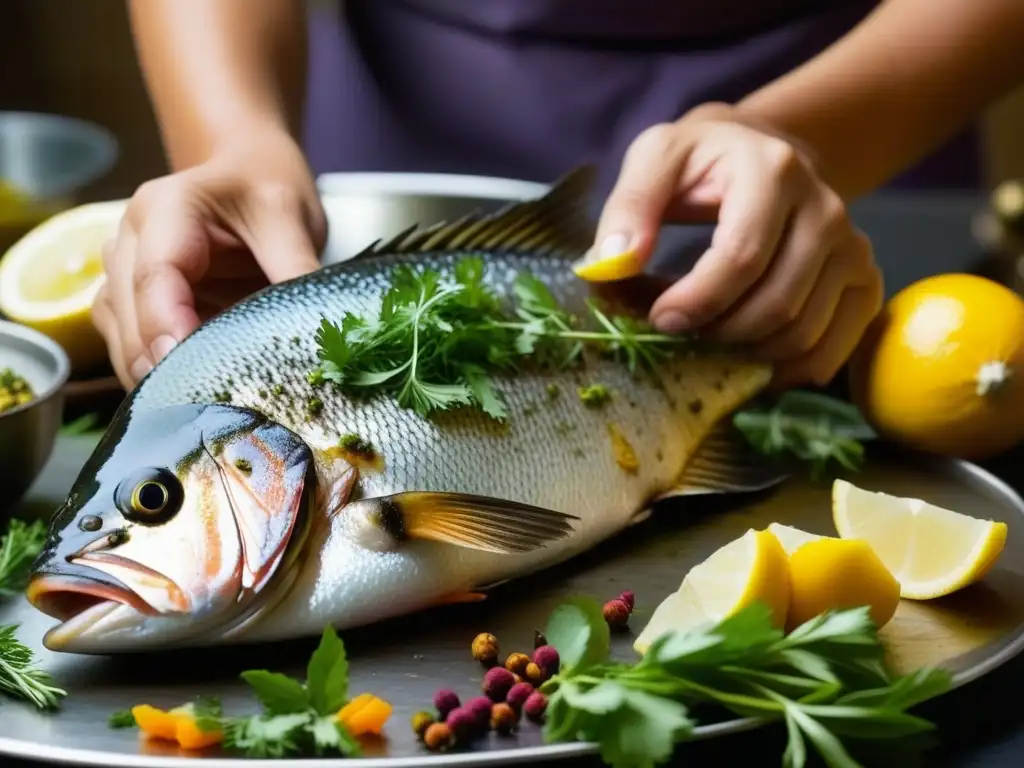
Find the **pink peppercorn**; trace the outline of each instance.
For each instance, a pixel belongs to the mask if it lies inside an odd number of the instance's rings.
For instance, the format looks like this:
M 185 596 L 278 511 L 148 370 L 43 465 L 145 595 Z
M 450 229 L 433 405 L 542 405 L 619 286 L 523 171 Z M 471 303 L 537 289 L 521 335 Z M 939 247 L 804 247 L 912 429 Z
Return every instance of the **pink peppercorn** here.
M 482 687 L 484 694 L 494 702 L 504 702 L 509 691 L 516 683 L 515 677 L 513 673 L 503 667 L 493 667 L 485 675 L 483 680 Z
M 522 682 L 513 686 L 509 691 L 506 698 L 506 702 L 515 710 L 521 710 L 526 701 L 533 692 L 534 688 L 530 683 Z
M 433 701 L 434 707 L 438 710 L 440 720 L 445 720 L 450 712 L 460 706 L 460 701 L 458 696 L 452 689 L 441 689 L 435 693 Z

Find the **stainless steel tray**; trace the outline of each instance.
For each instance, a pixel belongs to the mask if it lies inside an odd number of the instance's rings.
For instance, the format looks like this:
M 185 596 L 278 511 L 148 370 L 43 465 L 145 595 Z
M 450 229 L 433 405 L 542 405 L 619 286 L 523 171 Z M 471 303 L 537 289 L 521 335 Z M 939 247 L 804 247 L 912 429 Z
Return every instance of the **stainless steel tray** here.
M 477 692 L 483 669 L 469 657 L 470 640 L 481 630 L 498 635 L 504 653 L 532 647 L 533 628 L 541 626 L 555 605 L 569 594 L 587 593 L 603 600 L 630 588 L 638 594 L 633 631 L 639 631 L 655 606 L 677 586 L 688 568 L 745 530 L 778 521 L 823 534 L 832 534 L 828 484 L 796 478 L 761 496 L 666 504 L 646 523 L 570 563 L 494 591 L 484 603 L 438 609 L 347 634 L 354 691 L 369 690 L 392 701 L 396 708 L 387 728 L 388 741 L 369 745 L 361 765 L 395 768 L 414 765 L 481 765 L 555 759 L 589 754 L 590 744 L 544 745 L 537 728 L 526 723 L 516 737 L 492 736 L 473 751 L 435 755 L 425 752 L 410 732 L 409 719 L 416 710 L 427 708 L 437 687 L 452 686 L 464 697 Z M 70 692 L 61 712 L 46 716 L 17 703 L 0 703 L 0 754 L 80 765 L 127 766 L 235 766 L 244 759 L 179 753 L 175 747 L 140 740 L 133 731 L 110 731 L 105 722 L 111 712 L 143 701 L 168 708 L 201 695 L 219 695 L 230 711 L 252 711 L 254 702 L 236 675 L 246 668 L 267 667 L 298 675 L 314 644 L 312 640 L 274 645 L 110 658 L 61 656 L 39 649 L 41 661 Z M 1006 484 L 968 463 L 912 455 L 884 446 L 873 446 L 864 472 L 847 477 L 862 486 L 897 494 L 922 497 L 941 505 L 1010 524 L 1004 557 L 984 582 L 945 599 L 928 603 L 904 602 L 884 634 L 898 669 L 938 663 L 953 671 L 957 686 L 985 674 L 1016 655 L 1024 643 L 1024 503 Z M 59 497 L 61 480 L 87 456 L 88 442 L 62 440 L 42 482 L 34 500 L 42 510 Z M 0 623 L 21 622 L 21 638 L 34 646 L 52 621 L 19 600 L 0 607 Z M 698 727 L 697 738 L 717 737 L 757 726 L 750 720 L 734 720 Z M 632 633 L 615 638 L 615 656 L 630 659 Z M 301 765 L 307 761 L 260 761 L 270 765 Z M 340 760 L 318 760 L 316 765 L 343 765 Z

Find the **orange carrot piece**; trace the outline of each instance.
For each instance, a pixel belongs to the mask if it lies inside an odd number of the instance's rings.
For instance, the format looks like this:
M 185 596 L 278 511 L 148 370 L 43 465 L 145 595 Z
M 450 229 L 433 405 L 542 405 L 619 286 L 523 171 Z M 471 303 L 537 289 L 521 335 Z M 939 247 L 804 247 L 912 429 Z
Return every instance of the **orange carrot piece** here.
M 367 705 L 374 698 L 372 694 L 364 693 L 352 699 L 339 710 L 336 717 L 338 721 L 344 724 L 357 712 L 363 707 Z
M 199 728 L 193 715 L 179 715 L 176 730 L 176 739 L 182 748 L 190 750 L 201 750 L 223 742 L 223 734 L 220 730 L 204 731 Z
M 172 741 L 177 741 L 177 724 L 179 716 L 146 704 L 133 707 L 131 711 L 136 723 L 141 731 L 148 737 Z
M 353 736 L 368 734 L 379 735 L 390 716 L 392 712 L 392 705 L 383 699 L 373 696 L 370 701 L 346 718 L 339 718 Z

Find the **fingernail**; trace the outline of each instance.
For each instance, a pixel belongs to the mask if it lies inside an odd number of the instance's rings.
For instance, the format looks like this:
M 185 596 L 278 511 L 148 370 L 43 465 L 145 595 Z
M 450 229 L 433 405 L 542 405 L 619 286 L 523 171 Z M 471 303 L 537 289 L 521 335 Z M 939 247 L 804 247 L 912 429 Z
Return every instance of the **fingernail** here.
M 164 358 L 177 344 L 176 340 L 172 337 L 166 334 L 158 337 L 154 340 L 150 347 L 151 352 L 154 360 L 158 362 Z
M 652 323 L 657 331 L 668 334 L 680 333 L 687 330 L 690 325 L 688 318 L 681 313 L 674 311 L 667 311 L 660 314 L 653 319 Z
M 627 234 L 621 233 L 614 233 L 604 238 L 601 242 L 594 260 L 601 260 L 617 256 L 626 251 L 629 246 L 631 239 Z
M 130 374 L 137 383 L 140 380 L 151 371 L 153 366 L 146 356 L 141 356 L 136 359 L 129 369 Z

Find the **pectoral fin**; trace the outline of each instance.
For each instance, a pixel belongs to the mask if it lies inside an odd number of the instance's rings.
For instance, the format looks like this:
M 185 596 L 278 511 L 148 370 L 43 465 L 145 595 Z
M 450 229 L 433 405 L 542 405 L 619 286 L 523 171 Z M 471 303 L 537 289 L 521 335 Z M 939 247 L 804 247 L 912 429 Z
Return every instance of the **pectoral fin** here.
M 675 487 L 657 496 L 655 501 L 682 496 L 703 495 L 727 493 L 749 493 L 765 490 L 784 481 L 788 475 L 750 447 L 736 432 L 729 419 L 724 419 L 713 429 L 687 464 Z
M 384 550 L 394 549 L 403 541 L 421 539 L 500 554 L 522 553 L 537 549 L 571 534 L 574 516 L 502 499 L 464 494 L 432 492 L 407 492 L 385 497 L 361 500 L 350 505 L 346 510 L 360 526 L 360 541 L 366 547 Z

